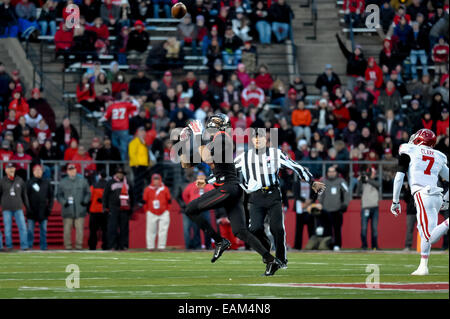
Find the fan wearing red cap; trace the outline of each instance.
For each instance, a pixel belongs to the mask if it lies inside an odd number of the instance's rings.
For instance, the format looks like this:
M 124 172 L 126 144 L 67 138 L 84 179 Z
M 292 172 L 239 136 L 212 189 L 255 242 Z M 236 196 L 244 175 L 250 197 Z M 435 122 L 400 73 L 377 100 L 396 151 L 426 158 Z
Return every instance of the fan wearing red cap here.
M 421 260 L 418 268 L 411 275 L 429 275 L 428 263 L 431 247 L 431 245 L 438 241 L 448 230 L 448 219 L 439 225 L 437 225 L 438 219 L 438 214 L 441 209 L 448 209 L 448 190 L 443 197 L 443 189 L 437 185 L 440 177 L 447 181 L 449 180 L 449 170 L 447 164 L 447 156 L 434 148 L 436 141 L 436 136 L 434 132 L 428 129 L 421 129 L 411 136 L 409 143 L 401 145 L 399 149 L 399 166 L 394 180 L 393 197 L 393 201 L 391 207 L 391 212 L 396 216 L 401 213 L 401 207 L 399 203 L 400 194 L 405 174 L 408 174 L 408 181 L 417 211 L 417 225 L 421 238 Z
M 145 25 L 141 20 L 137 20 L 134 25 L 134 29 L 129 33 L 127 45 L 127 50 L 130 51 L 136 51 L 140 53 L 146 52 L 150 42 L 150 37 L 148 33 L 145 29 Z
M 29 164 L 27 161 L 32 161 L 32 157 L 28 154 L 25 153 L 25 149 L 23 144 L 21 143 L 17 143 L 16 148 L 16 153 L 12 156 L 11 160 L 14 161 L 22 161 L 15 164 L 16 168 L 16 174 L 21 177 L 25 180 L 27 179 L 27 171 Z
M 151 184 L 145 188 L 143 196 L 144 203 L 144 208 L 146 212 L 146 239 L 147 249 L 152 250 L 156 248 L 155 244 L 156 236 L 158 236 L 158 249 L 165 249 L 166 247 L 167 236 L 170 222 L 170 217 L 169 208 L 171 201 L 171 195 L 169 189 L 164 184 L 160 175 L 158 174 L 153 174 L 151 180 Z

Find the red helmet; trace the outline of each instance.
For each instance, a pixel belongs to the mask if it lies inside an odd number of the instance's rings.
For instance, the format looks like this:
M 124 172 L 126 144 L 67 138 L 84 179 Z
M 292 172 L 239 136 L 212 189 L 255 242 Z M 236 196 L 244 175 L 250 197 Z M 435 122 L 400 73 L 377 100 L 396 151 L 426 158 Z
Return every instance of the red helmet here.
M 434 132 L 428 129 L 421 129 L 412 135 L 410 141 L 412 144 L 419 145 L 423 145 L 431 147 L 435 146 L 437 140 L 436 136 Z

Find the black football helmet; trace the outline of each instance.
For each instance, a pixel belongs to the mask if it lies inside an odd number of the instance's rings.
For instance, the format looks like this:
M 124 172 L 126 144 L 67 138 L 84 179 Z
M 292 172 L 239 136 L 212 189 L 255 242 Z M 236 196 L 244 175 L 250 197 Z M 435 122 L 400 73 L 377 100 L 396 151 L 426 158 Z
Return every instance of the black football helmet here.
M 230 121 L 228 116 L 225 114 L 221 113 L 217 113 L 209 117 L 206 123 L 206 128 L 211 128 L 220 130 L 224 130 L 231 127 Z

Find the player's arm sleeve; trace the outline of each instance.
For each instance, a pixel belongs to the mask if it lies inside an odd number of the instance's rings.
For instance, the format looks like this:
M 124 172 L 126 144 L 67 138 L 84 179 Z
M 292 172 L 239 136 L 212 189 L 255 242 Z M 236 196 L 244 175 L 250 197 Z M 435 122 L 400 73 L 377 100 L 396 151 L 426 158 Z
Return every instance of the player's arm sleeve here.
M 283 154 L 281 150 L 278 150 L 278 153 L 280 166 L 288 168 L 293 170 L 301 180 L 308 182 L 311 186 L 314 181 L 313 177 L 309 170 L 301 165 L 290 159 L 284 154 Z
M 400 199 L 401 187 L 402 189 L 403 182 L 405 175 L 408 170 L 410 162 L 410 158 L 406 153 L 402 153 L 399 158 L 399 161 L 396 176 L 395 174 L 393 189 L 393 202 L 398 203 Z

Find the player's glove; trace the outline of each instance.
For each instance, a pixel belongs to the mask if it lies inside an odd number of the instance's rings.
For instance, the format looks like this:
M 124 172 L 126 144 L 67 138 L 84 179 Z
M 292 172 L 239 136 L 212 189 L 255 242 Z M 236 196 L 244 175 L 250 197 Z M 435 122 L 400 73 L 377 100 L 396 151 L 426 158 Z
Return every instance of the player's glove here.
M 319 195 L 320 195 L 325 191 L 326 187 L 324 183 L 314 181 L 312 185 L 312 189 Z
M 203 126 L 201 121 L 197 120 L 191 120 L 188 122 L 188 126 L 191 130 L 194 136 L 201 135 L 203 132 Z
M 444 210 L 444 211 L 449 209 L 449 201 L 445 200 L 444 200 L 442 204 L 440 209 L 441 211 Z
M 400 203 L 397 203 L 393 202 L 391 206 L 391 212 L 396 218 L 401 212 L 401 208 Z

